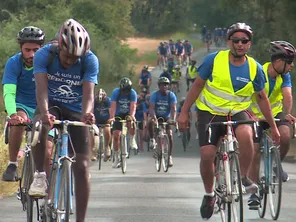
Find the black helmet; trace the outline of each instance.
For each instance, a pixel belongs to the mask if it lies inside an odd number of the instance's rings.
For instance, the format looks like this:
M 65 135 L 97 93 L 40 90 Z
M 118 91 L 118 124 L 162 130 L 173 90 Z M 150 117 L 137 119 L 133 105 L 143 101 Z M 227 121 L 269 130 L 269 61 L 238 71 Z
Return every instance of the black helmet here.
M 132 83 L 130 79 L 126 77 L 123 77 L 120 81 L 120 90 L 124 91 L 125 92 L 129 92 L 132 88 Z
M 191 65 L 195 65 L 197 63 L 196 60 L 191 60 Z
M 160 77 L 158 80 L 158 84 L 170 84 L 170 80 L 168 78 L 164 77 Z
M 244 23 L 243 23 L 237 22 L 239 23 L 236 23 L 230 26 L 227 31 L 227 39 L 229 40 L 232 35 L 236 32 L 243 32 L 247 34 L 250 40 L 252 40 L 253 32 L 250 26 Z
M 296 51 L 294 46 L 290 43 L 285 41 L 274 41 L 270 43 L 270 50 L 271 56 L 273 56 L 279 58 L 285 58 L 294 59 Z
M 44 45 L 43 44 L 45 40 L 45 34 L 40 28 L 32 26 L 27 26 L 29 27 L 25 27 L 18 33 L 17 38 L 19 44 L 28 43 L 36 43 L 42 45 Z
M 149 67 L 148 65 L 144 65 L 142 71 L 148 71 Z

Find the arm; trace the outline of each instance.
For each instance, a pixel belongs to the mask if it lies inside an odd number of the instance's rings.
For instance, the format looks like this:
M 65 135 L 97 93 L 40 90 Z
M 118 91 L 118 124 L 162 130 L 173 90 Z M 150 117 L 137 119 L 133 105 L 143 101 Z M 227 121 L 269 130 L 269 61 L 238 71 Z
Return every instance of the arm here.
M 171 117 L 173 121 L 176 121 L 176 103 L 172 104 L 171 105 Z
M 82 88 L 83 87 L 82 104 L 82 115 L 86 114 L 87 113 L 91 113 L 93 112 L 94 102 L 94 90 L 95 84 L 92 82 L 84 81 L 83 84 Z
M 155 119 L 156 119 L 155 110 L 155 104 L 150 103 L 149 107 L 149 111 L 152 118 L 153 117 Z
M 130 102 L 130 115 L 134 117 L 136 112 L 137 102 Z
M 111 101 L 110 114 L 110 119 L 113 119 L 115 117 L 116 107 L 116 101 Z
M 283 105 L 286 115 L 291 114 L 293 105 L 292 90 L 290 87 L 284 87 L 283 89 L 282 87 L 283 101 Z
M 269 101 L 267 96 L 264 90 L 262 90 L 258 92 L 255 92 L 256 99 L 260 109 L 269 125 L 273 128 L 275 127 L 276 129 L 276 126 L 272 113 Z
M 16 106 L 16 91 L 17 87 L 16 84 L 4 84 L 3 87 L 3 96 L 6 110 L 9 116 L 13 116 L 12 115 L 17 113 Z
M 36 99 L 41 116 L 42 115 L 48 114 L 48 81 L 47 74 L 45 73 L 37 73 L 33 76 L 35 76 L 36 90 Z

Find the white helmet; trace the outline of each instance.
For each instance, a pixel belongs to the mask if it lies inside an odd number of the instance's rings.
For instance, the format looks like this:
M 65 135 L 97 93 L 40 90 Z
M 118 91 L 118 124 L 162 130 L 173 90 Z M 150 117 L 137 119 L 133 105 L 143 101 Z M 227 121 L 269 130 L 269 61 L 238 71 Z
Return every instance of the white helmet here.
M 69 20 L 65 21 L 61 28 L 59 32 L 59 48 L 62 50 L 66 51 L 70 54 L 76 56 L 81 56 L 85 54 L 89 51 L 90 47 L 90 40 L 89 36 L 87 32 L 82 25 L 73 19 L 67 19 Z

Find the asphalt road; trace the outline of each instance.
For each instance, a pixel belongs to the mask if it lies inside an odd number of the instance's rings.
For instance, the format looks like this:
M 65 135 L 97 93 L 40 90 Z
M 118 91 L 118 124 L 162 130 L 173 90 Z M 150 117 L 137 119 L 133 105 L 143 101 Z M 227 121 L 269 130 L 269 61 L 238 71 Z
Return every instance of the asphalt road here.
M 91 195 L 87 215 L 86 222 L 150 222 L 154 221 L 171 222 L 191 222 L 202 221 L 199 210 L 204 192 L 203 184 L 200 176 L 199 165 L 200 160 L 198 142 L 195 138 L 195 131 L 193 126 L 191 130 L 192 133 L 191 146 L 185 154 L 182 148 L 180 140 L 175 135 L 173 157 L 174 165 L 166 174 L 162 171 L 156 172 L 151 152 L 140 153 L 137 157 L 132 155 L 127 164 L 127 171 L 125 175 L 121 174 L 121 169 L 112 169 L 111 162 L 103 163 L 101 171 L 98 170 L 98 163 L 92 164 L 91 171 Z M 294 164 L 288 163 L 284 163 L 283 167 L 289 174 L 291 180 L 283 185 L 283 196 L 281 213 L 278 221 L 295 221 L 296 215 L 295 205 L 296 199 L 296 168 Z M 25 212 L 22 212 L 21 204 L 15 197 L 11 197 L 0 200 L 0 222 L 21 222 L 26 221 L 25 216 Z M 246 222 L 253 222 L 271 220 L 268 210 L 266 220 L 259 219 L 257 211 L 251 211 L 247 209 L 246 196 L 244 214 Z M 201 49 L 194 55 L 199 64 L 206 54 L 205 50 Z M 152 72 L 154 83 L 152 89 L 156 89 L 156 79 L 160 73 L 160 69 L 156 69 Z M 184 81 L 181 87 L 181 96 L 185 96 L 186 94 Z M 209 221 L 221 221 L 219 215 L 214 215 Z M 75 221 L 75 215 L 73 215 L 71 221 Z

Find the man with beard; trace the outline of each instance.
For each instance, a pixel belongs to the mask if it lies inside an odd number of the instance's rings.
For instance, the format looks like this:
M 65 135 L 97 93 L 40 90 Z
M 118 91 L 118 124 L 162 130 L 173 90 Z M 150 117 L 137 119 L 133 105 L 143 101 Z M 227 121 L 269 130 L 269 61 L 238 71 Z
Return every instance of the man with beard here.
M 253 34 L 251 27 L 244 23 L 237 23 L 230 26 L 227 33 L 227 42 L 229 49 L 209 54 L 205 59 L 198 69 L 199 75 L 188 93 L 180 114 L 178 119 L 180 130 L 185 129 L 189 123 L 188 112 L 190 108 L 195 101 L 198 108 L 198 129 L 201 158 L 200 165 L 201 174 L 205 189 L 205 193 L 200 210 L 203 219 L 208 219 L 212 216 L 215 202 L 214 183 L 214 162 L 220 137 L 225 135 L 225 131 L 224 127 L 216 126 L 212 126 L 211 142 L 208 141 L 208 131 L 206 126 L 210 122 L 217 122 L 230 120 L 248 120 L 250 118 L 245 111 L 250 106 L 252 95 L 255 94 L 257 102 L 264 116 L 271 128 L 272 139 L 278 144 L 280 139 L 280 135 L 273 118 L 269 101 L 264 89 L 265 78 L 262 66 L 251 57 L 247 56 L 247 52 L 251 45 Z M 256 193 L 258 188 L 256 184 L 247 177 L 250 169 L 254 151 L 252 126 L 245 124 L 241 124 L 233 128 L 236 138 L 239 143 L 239 158 L 241 170 L 242 183 L 248 193 Z
M 10 122 L 12 125 L 32 120 L 36 108 L 35 85 L 35 79 L 33 73 L 33 59 L 36 51 L 43 45 L 45 38 L 44 32 L 40 28 L 29 26 L 24 28 L 18 33 L 17 40 L 20 46 L 20 52 L 8 59 L 6 64 L 2 81 L 4 101 L 7 114 L 10 118 Z M 9 161 L 8 166 L 2 177 L 3 181 L 15 181 L 17 178 L 17 168 L 18 164 L 17 159 L 18 152 L 22 141 L 24 131 L 24 127 L 12 127 L 10 128 L 9 141 Z

